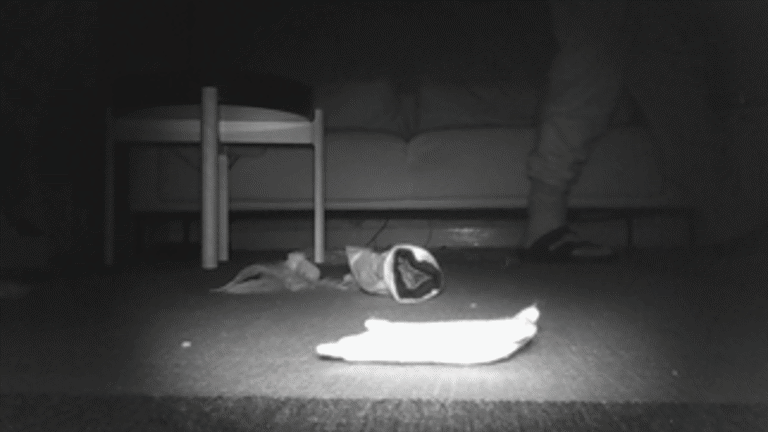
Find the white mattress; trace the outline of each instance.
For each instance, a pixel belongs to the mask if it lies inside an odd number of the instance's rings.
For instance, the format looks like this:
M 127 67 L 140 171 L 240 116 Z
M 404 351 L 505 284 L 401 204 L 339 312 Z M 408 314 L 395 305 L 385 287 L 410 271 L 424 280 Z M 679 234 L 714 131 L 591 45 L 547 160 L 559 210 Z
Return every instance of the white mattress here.
M 526 158 L 534 142 L 534 128 L 483 128 L 444 130 L 419 134 L 408 142 L 392 134 L 364 132 L 328 132 L 326 140 L 326 202 L 329 209 L 358 210 L 371 209 L 472 208 L 524 208 L 529 184 L 526 174 Z M 612 130 L 598 145 L 572 195 L 572 205 L 586 207 L 644 207 L 677 206 L 680 202 L 674 190 L 664 190 L 650 137 L 643 128 L 625 127 Z M 239 147 L 232 150 L 236 160 L 230 171 L 230 192 L 233 210 L 306 209 L 312 208 L 312 149 L 296 147 Z M 171 211 L 199 209 L 200 196 L 199 151 L 194 147 L 176 149 L 141 147 L 131 151 L 131 206 L 134 211 Z

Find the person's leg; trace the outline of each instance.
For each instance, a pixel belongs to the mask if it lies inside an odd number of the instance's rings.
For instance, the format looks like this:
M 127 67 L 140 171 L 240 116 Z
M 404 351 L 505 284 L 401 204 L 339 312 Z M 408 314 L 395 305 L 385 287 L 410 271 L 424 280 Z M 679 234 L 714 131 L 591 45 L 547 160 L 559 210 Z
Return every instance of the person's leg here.
M 617 26 L 623 22 L 624 2 L 569 2 L 551 1 L 554 29 L 561 48 L 550 68 L 548 93 L 542 107 L 538 140 L 528 160 L 528 171 L 531 183 L 528 201 L 528 225 L 524 242 L 526 249 L 547 234 L 566 225 L 568 195 L 590 153 L 590 145 L 605 132 L 622 88 Z M 604 255 L 611 252 L 604 248 L 583 244 L 582 251 L 573 251 L 578 253 Z M 576 241 L 572 235 L 564 241 Z M 606 33 L 614 33 L 610 39 Z M 603 24 L 594 24 L 595 20 Z

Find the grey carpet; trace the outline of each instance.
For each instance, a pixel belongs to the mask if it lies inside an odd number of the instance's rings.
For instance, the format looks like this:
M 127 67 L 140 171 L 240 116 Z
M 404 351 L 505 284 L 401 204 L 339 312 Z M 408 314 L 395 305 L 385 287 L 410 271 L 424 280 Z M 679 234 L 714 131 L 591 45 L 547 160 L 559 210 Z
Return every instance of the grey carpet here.
M 0 398 L 0 428 L 5 431 L 54 431 L 58 432 L 105 431 L 147 431 L 151 432 L 178 431 L 403 431 L 455 431 L 468 432 L 483 431 L 612 432 L 616 431 L 735 432 L 763 432 L 768 423 L 765 405 L 710 404 L 549 402 L 373 399 L 316 399 L 251 397 L 183 397 L 173 396 L 155 397 L 135 395 L 110 396 L 14 395 Z
M 282 424 L 271 415 L 311 419 L 336 431 L 337 412 L 356 412 L 367 419 L 377 400 L 393 409 L 414 400 L 426 403 L 421 421 L 447 422 L 446 411 L 468 422 L 485 409 L 505 418 L 494 424 L 516 425 L 519 430 L 537 430 L 533 423 L 539 417 L 543 431 L 570 424 L 575 429 L 620 421 L 632 425 L 626 418 L 645 418 L 646 430 L 668 430 L 686 418 L 701 430 L 748 430 L 766 425 L 765 407 L 768 402 L 768 327 L 766 289 L 768 254 L 687 256 L 649 253 L 613 264 L 578 266 L 521 265 L 507 260 L 438 258 L 445 264 L 447 289 L 443 295 L 425 304 L 407 306 L 355 292 L 302 292 L 243 297 L 211 296 L 205 290 L 222 285 L 253 258 L 243 257 L 215 272 L 202 272 L 193 263 L 139 266 L 115 275 L 51 280 L 24 299 L 0 304 L 2 330 L 0 371 L 3 412 L 19 415 L 20 400 L 36 397 L 43 406 L 65 394 L 75 406 L 88 398 L 124 398 L 125 408 L 144 399 L 144 414 L 165 403 L 179 398 L 189 401 L 191 411 L 204 413 L 224 398 L 228 407 L 245 401 L 277 410 L 266 416 L 272 426 Z M 360 365 L 320 360 L 312 352 L 317 344 L 362 331 L 362 321 L 371 316 L 399 320 L 464 319 L 507 316 L 536 301 L 541 308 L 540 330 L 533 343 L 507 361 L 481 367 Z M 430 424 L 403 420 L 403 430 L 431 429 Z M 378 430 L 365 422 L 349 430 Z M 518 415 L 513 412 L 533 413 L 540 409 L 548 415 Z M 487 430 L 482 425 L 464 430 Z M 657 423 L 668 416 L 672 423 Z

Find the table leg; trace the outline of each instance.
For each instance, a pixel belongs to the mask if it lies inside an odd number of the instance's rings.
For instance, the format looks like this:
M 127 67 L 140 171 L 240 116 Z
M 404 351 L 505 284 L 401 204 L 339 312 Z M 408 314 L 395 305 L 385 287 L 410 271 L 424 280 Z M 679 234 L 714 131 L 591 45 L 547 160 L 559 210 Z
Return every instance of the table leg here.
M 219 191 L 218 215 L 219 219 L 218 234 L 218 259 L 221 263 L 229 261 L 229 207 L 228 168 L 228 154 L 225 146 L 222 146 L 222 152 L 218 156 L 218 175 Z
M 218 241 L 217 225 L 218 189 L 217 185 L 218 177 L 218 110 L 217 89 L 213 87 L 203 87 L 202 92 L 201 146 L 202 176 L 201 192 L 202 196 L 201 215 L 201 259 L 203 269 L 209 270 L 216 269 L 218 265 L 218 255 L 217 251 Z
M 315 263 L 323 263 L 325 260 L 324 254 L 325 250 L 325 211 L 324 207 L 325 181 L 324 150 L 324 128 L 323 111 L 319 109 L 315 111 L 315 116 L 313 124 L 314 166 L 314 259 Z

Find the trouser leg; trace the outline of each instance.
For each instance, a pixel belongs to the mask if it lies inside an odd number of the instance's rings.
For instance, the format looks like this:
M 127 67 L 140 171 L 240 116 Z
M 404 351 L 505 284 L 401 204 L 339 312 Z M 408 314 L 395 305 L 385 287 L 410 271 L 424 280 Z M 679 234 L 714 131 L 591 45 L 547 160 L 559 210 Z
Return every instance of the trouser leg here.
M 527 164 L 531 185 L 528 200 L 528 228 L 525 241 L 526 248 L 544 234 L 566 223 L 568 193 L 578 177 L 591 152 L 591 144 L 605 132 L 622 88 L 622 81 L 616 48 L 595 40 L 595 35 L 585 33 L 590 17 L 604 14 L 612 5 L 589 2 L 582 8 L 580 3 L 569 3 L 553 2 L 553 18 L 555 29 L 561 48 L 550 68 L 548 92 L 541 109 L 539 136 Z
M 680 191 L 697 213 L 697 238 L 704 243 L 718 242 L 743 235 L 765 223 L 768 218 L 767 205 L 750 198 L 750 191 L 739 187 L 734 143 L 722 123 L 713 113 L 707 101 L 706 84 L 701 76 L 703 51 L 695 37 L 683 37 L 691 23 L 677 18 L 687 11 L 677 2 L 571 2 L 551 1 L 555 34 L 562 48 L 551 68 L 549 94 L 543 106 L 539 139 L 527 163 L 532 186 L 529 196 L 529 223 L 526 246 L 548 231 L 565 223 L 567 196 L 590 152 L 589 144 L 605 131 L 622 83 L 638 103 L 658 147 L 663 178 Z

